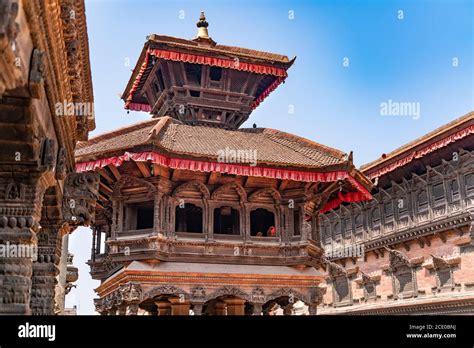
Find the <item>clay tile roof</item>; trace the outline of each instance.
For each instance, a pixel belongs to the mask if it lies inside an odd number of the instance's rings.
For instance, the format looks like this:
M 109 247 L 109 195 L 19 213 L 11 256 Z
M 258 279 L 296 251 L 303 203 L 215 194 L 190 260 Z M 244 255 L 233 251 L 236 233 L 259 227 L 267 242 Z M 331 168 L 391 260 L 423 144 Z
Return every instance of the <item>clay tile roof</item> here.
M 161 152 L 175 156 L 179 156 L 203 158 L 213 161 L 217 160 L 219 150 L 256 150 L 257 162 L 269 165 L 314 168 L 337 165 L 346 163 L 345 154 L 338 150 L 277 130 L 265 128 L 229 130 L 204 126 L 187 125 L 168 117 L 162 117 L 127 127 L 93 138 L 86 142 L 81 142 L 76 150 L 76 157 L 78 162 L 83 162 L 94 159 L 107 158 L 113 153 L 128 151 L 133 152 L 133 148 L 140 145 L 153 145 Z
M 474 112 L 471 112 L 454 120 L 404 145 L 376 160 L 361 166 L 360 170 L 366 174 L 367 174 L 396 160 L 409 154 L 414 151 L 422 149 L 439 140 L 449 136 L 457 131 L 474 126 Z
M 218 44 L 214 46 L 206 46 L 200 45 L 195 41 L 179 38 L 169 36 L 153 34 L 149 36 L 149 42 L 158 43 L 179 47 L 186 49 L 199 50 L 205 52 L 229 55 L 252 59 L 259 59 L 273 62 L 286 63 L 290 62 L 289 58 L 285 55 L 283 55 L 245 48 L 224 45 Z

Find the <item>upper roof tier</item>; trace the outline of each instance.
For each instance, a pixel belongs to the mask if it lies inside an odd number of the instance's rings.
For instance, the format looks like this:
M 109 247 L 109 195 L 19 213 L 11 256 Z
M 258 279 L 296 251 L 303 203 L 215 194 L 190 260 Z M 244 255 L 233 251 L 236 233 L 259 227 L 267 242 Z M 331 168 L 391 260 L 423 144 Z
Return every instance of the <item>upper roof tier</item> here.
M 132 75 L 122 96 L 126 109 L 150 112 L 154 117 L 169 116 L 180 120 L 188 124 L 201 124 L 226 128 L 238 128 L 249 116 L 252 111 L 275 89 L 287 78 L 287 70 L 293 63 L 295 59 L 290 60 L 287 56 L 249 49 L 218 44 L 208 36 L 207 25 L 203 12 L 198 23 L 198 36 L 191 40 L 153 34 L 148 36 Z

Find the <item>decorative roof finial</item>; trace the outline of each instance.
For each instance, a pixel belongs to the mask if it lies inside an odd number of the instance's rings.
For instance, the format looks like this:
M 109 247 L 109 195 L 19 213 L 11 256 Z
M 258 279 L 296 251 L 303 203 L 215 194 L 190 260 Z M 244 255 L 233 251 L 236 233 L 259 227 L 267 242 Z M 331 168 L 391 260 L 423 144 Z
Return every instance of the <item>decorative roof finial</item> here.
M 209 24 L 206 20 L 205 16 L 204 11 L 201 11 L 201 16 L 200 14 L 199 20 L 196 24 L 196 25 L 198 28 L 197 38 L 210 39 L 207 28 Z

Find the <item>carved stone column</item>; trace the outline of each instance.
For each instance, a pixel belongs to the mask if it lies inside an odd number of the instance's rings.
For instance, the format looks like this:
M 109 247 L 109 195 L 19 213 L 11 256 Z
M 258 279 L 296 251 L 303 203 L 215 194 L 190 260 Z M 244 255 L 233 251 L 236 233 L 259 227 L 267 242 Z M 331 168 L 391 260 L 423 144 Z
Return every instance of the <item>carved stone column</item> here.
M 317 313 L 317 305 L 319 304 L 313 303 L 309 305 L 308 308 L 309 315 L 316 315 Z
M 253 310 L 253 315 L 256 316 L 261 316 L 263 311 L 262 304 L 260 303 L 254 303 Z
M 30 306 L 32 265 L 37 256 L 37 238 L 35 234 L 38 230 L 41 208 L 41 197 L 43 190 L 39 184 L 39 180 L 32 173 L 28 173 L 28 168 L 23 168 L 23 173 L 17 173 L 15 168 L 15 178 L 0 178 L 0 242 L 5 252 L 0 255 L 0 315 L 13 314 L 31 314 Z M 13 169 L 10 165 L 10 174 Z
M 141 299 L 142 290 L 139 283 L 129 283 L 125 284 L 121 284 L 117 292 L 117 300 L 122 308 L 122 311 L 118 314 L 123 315 L 136 315 L 138 311 L 138 305 Z
M 193 305 L 192 309 L 194 313 L 194 315 L 199 316 L 201 316 L 202 315 L 203 305 L 202 303 L 193 303 Z
M 54 315 L 55 303 L 55 291 L 59 269 L 58 267 L 61 255 L 62 241 L 63 236 L 69 230 L 67 225 L 63 226 L 59 221 L 46 221 L 42 224 L 41 229 L 38 233 L 38 257 L 37 261 L 33 263 L 32 286 L 31 297 L 31 306 L 32 314 L 37 315 Z

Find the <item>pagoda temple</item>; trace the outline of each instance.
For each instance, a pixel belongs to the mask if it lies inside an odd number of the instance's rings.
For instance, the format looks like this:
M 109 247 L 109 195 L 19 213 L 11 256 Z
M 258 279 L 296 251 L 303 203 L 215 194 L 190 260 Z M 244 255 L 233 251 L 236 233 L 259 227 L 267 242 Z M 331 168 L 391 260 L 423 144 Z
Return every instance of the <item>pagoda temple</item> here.
M 191 40 L 159 35 L 148 36 L 135 68 L 122 96 L 126 109 L 150 112 L 150 120 L 108 132 L 78 144 L 76 151 L 76 172 L 99 174 L 100 180 L 95 216 L 90 264 L 92 277 L 102 282 L 97 289 L 96 310 L 103 315 L 129 314 L 170 315 L 267 315 L 279 306 L 285 314 L 291 313 L 293 304 L 303 302 L 310 314 L 316 314 L 316 306 L 323 301 L 326 265 L 319 235 L 319 215 L 345 202 L 370 200 L 372 183 L 353 166 L 352 155 L 282 131 L 266 128 L 239 128 L 261 102 L 287 78 L 287 72 L 295 60 L 282 55 L 218 44 L 209 36 L 207 22 L 203 12 L 197 24 L 199 34 Z

